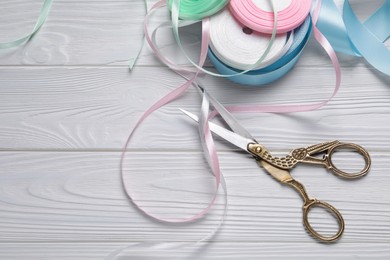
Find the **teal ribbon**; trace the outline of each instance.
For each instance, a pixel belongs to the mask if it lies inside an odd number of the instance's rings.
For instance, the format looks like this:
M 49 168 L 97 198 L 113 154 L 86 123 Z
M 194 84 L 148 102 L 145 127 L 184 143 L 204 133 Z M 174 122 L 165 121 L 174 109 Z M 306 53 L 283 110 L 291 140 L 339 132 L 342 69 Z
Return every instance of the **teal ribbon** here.
M 48 15 L 52 5 L 53 1 L 54 0 L 45 0 L 41 8 L 39 16 L 35 25 L 32 31 L 32 32 L 25 36 L 16 40 L 8 42 L 0 43 L 0 49 L 6 49 L 16 47 L 30 40 L 40 29 L 43 25 Z
M 344 0 L 343 10 L 342 15 L 339 11 L 333 0 L 323 0 L 321 11 L 317 24 L 318 29 L 321 31 L 331 44 L 335 51 L 355 56 L 360 56 L 364 58 L 375 68 L 385 74 L 390 75 L 390 52 L 383 43 L 390 35 L 390 0 L 386 0 L 382 6 L 363 23 L 359 21 L 351 7 L 349 0 Z
M 39 16 L 35 25 L 32 31 L 32 32 L 21 38 L 8 42 L 0 43 L 0 49 L 7 49 L 17 47 L 27 42 L 34 37 L 41 28 L 45 22 L 46 18 L 47 18 L 53 3 L 53 0 L 44 0 L 44 2 L 40 10 Z M 128 60 L 128 66 L 130 70 L 132 69 L 136 62 L 138 58 L 141 51 L 141 49 L 143 45 L 143 38 L 142 41 L 135 55 Z M 147 11 L 147 7 L 146 0 L 142 2 L 144 2 L 145 14 Z
M 270 41 L 268 45 L 263 54 L 256 63 L 250 66 L 247 70 L 243 71 L 234 72 L 231 74 L 222 74 L 212 72 L 205 69 L 194 62 L 188 55 L 185 51 L 183 45 L 182 47 L 181 41 L 179 35 L 179 19 L 180 15 L 179 12 L 181 9 L 181 0 L 172 0 L 171 9 L 171 19 L 174 37 L 181 51 L 185 56 L 189 62 L 199 70 L 209 75 L 220 77 L 227 77 L 227 78 L 244 74 L 251 71 L 253 68 L 258 67 L 270 51 L 273 45 L 276 35 L 277 23 L 278 19 L 277 16 L 277 12 L 273 5 L 272 0 L 270 3 L 273 10 L 274 18 L 274 26 Z M 207 28 L 205 31 L 203 27 L 202 36 L 202 44 L 205 38 L 209 38 L 209 33 Z M 207 17 L 202 20 L 203 25 L 207 24 L 208 27 L 209 21 Z M 217 0 L 213 2 L 223 3 L 221 2 L 225 2 L 221 0 Z
M 168 6 L 171 11 L 172 7 L 176 5 L 179 6 L 179 15 L 180 19 L 187 20 L 200 20 L 206 17 L 208 17 L 218 12 L 222 9 L 228 4 L 229 0 L 181 0 L 179 4 L 176 4 L 174 0 L 168 0 Z

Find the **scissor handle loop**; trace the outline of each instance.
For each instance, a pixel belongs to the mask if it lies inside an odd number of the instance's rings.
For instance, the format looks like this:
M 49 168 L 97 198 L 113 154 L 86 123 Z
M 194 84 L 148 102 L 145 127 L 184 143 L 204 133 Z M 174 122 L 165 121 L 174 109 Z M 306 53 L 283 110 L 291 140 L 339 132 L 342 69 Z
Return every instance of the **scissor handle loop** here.
M 306 203 L 303 207 L 303 221 L 304 225 L 308 232 L 316 238 L 324 242 L 331 242 L 336 240 L 340 238 L 344 231 L 345 225 L 344 220 L 340 212 L 335 208 L 331 205 L 325 202 L 320 201 L 315 199 L 312 199 Z M 320 207 L 325 209 L 334 217 L 335 217 L 338 223 L 338 228 L 339 226 L 337 233 L 331 236 L 325 236 L 320 234 L 316 231 L 314 229 L 310 224 L 308 217 L 308 216 L 310 209 L 314 208 L 315 207 Z
M 338 143 L 330 148 L 328 152 L 328 160 L 331 170 L 336 174 L 342 177 L 349 179 L 358 178 L 363 176 L 368 173 L 369 170 L 371 165 L 371 159 L 369 153 L 362 147 L 356 144 L 352 143 Z M 364 158 L 365 164 L 364 168 L 360 171 L 355 173 L 349 173 L 341 170 L 337 168 L 337 166 L 333 163 L 332 158 L 333 154 L 338 150 L 341 148 L 349 148 L 360 154 Z

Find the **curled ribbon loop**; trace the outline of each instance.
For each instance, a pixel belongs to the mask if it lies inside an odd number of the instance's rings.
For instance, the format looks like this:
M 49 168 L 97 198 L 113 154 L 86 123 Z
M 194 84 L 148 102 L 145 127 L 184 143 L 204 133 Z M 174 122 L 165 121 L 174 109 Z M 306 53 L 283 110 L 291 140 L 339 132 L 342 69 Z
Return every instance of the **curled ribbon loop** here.
M 390 35 L 390 1 L 386 0 L 382 6 L 363 23 L 359 21 L 352 8 L 349 0 L 344 1 L 342 14 L 332 0 L 327 0 L 323 2 L 318 21 L 318 28 L 330 42 L 332 46 L 336 51 L 350 55 L 362 57 L 378 70 L 387 75 L 390 75 L 390 52 L 383 43 Z
M 204 135 L 202 138 L 203 145 L 207 157 L 216 179 L 216 191 L 209 203 L 205 208 L 196 214 L 188 218 L 182 219 L 163 219 L 148 212 L 140 205 L 134 199 L 130 191 L 127 187 L 123 167 L 126 151 L 132 137 L 139 126 L 149 115 L 159 108 L 183 95 L 186 90 L 192 85 L 196 85 L 196 79 L 200 71 L 199 69 L 190 79 L 186 78 L 187 82 L 169 93 L 153 104 L 150 108 L 145 111 L 132 130 L 125 144 L 121 159 L 121 174 L 123 187 L 128 196 L 135 206 L 146 215 L 161 222 L 180 223 L 193 221 L 202 217 L 208 212 L 214 203 L 220 185 L 223 184 L 223 178 L 218 165 L 218 159 L 213 145 L 212 138 L 207 125 L 206 115 L 208 111 L 205 107 L 209 107 L 207 99 L 202 107 L 201 120 L 206 123 L 201 125 L 200 133 Z M 281 113 L 288 112 L 294 112 L 314 110 L 326 104 L 337 92 L 339 87 L 340 81 L 339 67 L 335 55 L 332 55 L 332 50 L 324 39 L 320 38 L 321 34 L 318 30 L 314 30 L 315 35 L 326 49 L 331 57 L 336 69 L 336 87 L 331 97 L 327 100 L 315 104 L 303 105 L 284 105 L 264 106 L 260 105 L 256 106 L 242 106 L 230 107 L 227 109 L 231 111 L 250 112 L 277 112 Z M 200 53 L 200 61 L 198 66 L 202 67 L 205 61 L 209 44 L 209 19 L 203 19 L 202 26 L 202 45 Z M 165 5 L 165 1 L 161 0 L 154 5 L 151 9 L 153 11 Z M 301 28 L 305 32 L 310 31 L 310 18 L 307 18 L 307 22 Z M 308 37 L 308 33 L 303 33 L 301 37 L 305 39 Z M 147 36 L 148 42 L 152 42 L 148 33 L 144 32 Z M 299 49 L 301 43 L 294 43 L 297 47 L 294 50 Z M 320 6 L 321 1 L 317 0 L 317 7 Z M 286 55 L 293 55 L 293 51 Z M 172 12 L 178 13 L 173 9 Z M 318 16 L 314 15 L 315 20 Z M 275 28 L 276 30 L 276 20 L 275 22 Z M 147 21 L 148 17 L 144 19 Z M 221 107 L 217 105 L 216 108 Z M 183 74 L 177 73 L 182 76 Z
M 16 47 L 26 42 L 32 38 L 39 30 L 43 25 L 48 15 L 52 5 L 53 1 L 54 0 L 45 0 L 41 8 L 39 16 L 35 25 L 32 31 L 32 32 L 25 36 L 16 40 L 9 42 L 0 43 L 0 49 L 6 49 Z
M 215 200 L 220 184 L 225 192 L 224 214 L 212 235 L 215 234 L 216 230 L 221 226 L 225 216 L 227 207 L 227 193 L 224 179 L 219 167 L 218 158 L 208 124 L 208 120 L 217 114 L 221 114 L 231 128 L 241 132 L 244 130 L 237 128 L 238 126 L 228 115 L 227 111 L 244 112 L 271 112 L 284 113 L 306 111 L 317 109 L 323 106 L 337 93 L 340 83 L 340 69 L 337 58 L 329 44 L 318 29 L 314 26 L 317 20 L 319 7 L 321 6 L 321 0 L 317 0 L 312 17 L 313 17 L 313 24 L 309 15 L 306 18 L 303 24 L 291 33 L 294 37 L 289 49 L 283 56 L 280 61 L 272 63 L 269 67 L 263 69 L 265 72 L 276 71 L 280 70 L 280 74 L 270 74 L 264 77 L 264 81 L 255 83 L 260 83 L 269 82 L 276 79 L 286 73 L 294 65 L 308 40 L 312 27 L 315 36 L 327 52 L 333 63 L 336 73 L 336 85 L 332 95 L 327 99 L 318 103 L 310 104 L 278 105 L 252 105 L 233 106 L 225 108 L 220 104 L 204 90 L 203 97 L 202 106 L 200 110 L 200 117 L 199 132 L 202 145 L 206 159 L 215 177 L 215 192 L 207 205 L 200 211 L 196 214 L 188 218 L 182 219 L 175 218 L 171 219 L 163 219 L 148 212 L 134 200 L 132 193 L 127 186 L 123 168 L 126 150 L 135 131 L 144 120 L 152 113 L 164 105 L 178 98 L 192 85 L 197 85 L 196 78 L 202 69 L 207 53 L 207 48 L 209 51 L 209 57 L 212 57 L 212 50 L 208 49 L 210 37 L 208 28 L 209 24 L 208 19 L 203 19 L 202 30 L 202 46 L 200 54 L 200 61 L 196 67 L 197 69 L 191 78 L 186 78 L 187 82 L 163 97 L 146 110 L 132 130 L 126 142 L 121 159 L 121 171 L 122 183 L 125 191 L 136 207 L 146 215 L 161 222 L 179 223 L 195 221 L 207 214 L 215 202 Z M 171 0 L 177 3 L 176 8 L 172 8 L 172 26 L 175 37 L 181 49 L 182 48 L 178 34 L 179 20 L 180 0 Z M 260 61 L 266 57 L 272 46 L 273 41 L 276 36 L 277 20 L 277 11 L 273 9 L 274 13 L 274 18 L 272 34 L 270 42 L 267 48 L 260 59 Z M 148 41 L 154 50 L 158 50 L 147 30 L 148 15 L 145 19 L 145 34 Z M 157 55 L 164 63 L 167 62 L 171 68 L 178 68 L 178 66 L 172 66 L 171 61 L 157 52 Z M 161 0 L 154 5 L 151 10 L 152 12 L 157 9 L 165 5 L 165 0 Z M 236 75 L 245 73 L 245 71 L 238 72 L 233 70 L 228 72 Z M 208 116 L 210 104 L 214 106 L 215 110 Z M 185 78 L 178 69 L 178 74 Z
M 23 37 L 19 38 L 19 39 L 8 42 L 0 42 L 0 49 L 7 49 L 19 46 L 27 42 L 41 29 L 45 22 L 48 16 L 52 6 L 53 2 L 53 0 L 44 0 L 42 7 L 41 7 L 39 15 L 36 23 L 31 33 L 28 34 Z M 130 70 L 132 69 L 136 62 L 141 51 L 143 40 L 133 57 L 131 57 L 128 61 L 128 66 Z M 147 9 L 146 2 L 144 2 L 145 11 Z
M 148 212 L 134 199 L 134 196 L 128 187 L 124 172 L 124 164 L 127 147 L 129 146 L 131 139 L 135 133 L 136 130 L 148 116 L 161 107 L 170 102 L 171 102 L 181 96 L 191 85 L 196 84 L 195 81 L 199 72 L 198 70 L 190 79 L 186 78 L 187 82 L 166 95 L 152 105 L 149 109 L 145 111 L 132 130 L 126 141 L 121 158 L 120 168 L 123 187 L 128 197 L 136 207 L 139 210 L 149 217 L 158 221 L 168 223 L 181 223 L 192 222 L 204 216 L 211 208 L 214 204 L 223 178 L 219 170 L 216 154 L 210 152 L 210 158 L 213 158 L 212 163 L 213 163 L 212 167 L 215 178 L 215 191 L 207 206 L 192 216 L 185 218 L 173 218 L 169 219 L 160 217 Z M 209 42 L 208 34 L 205 33 L 206 37 L 202 43 L 200 57 L 199 66 L 203 66 L 207 56 L 207 50 Z M 204 19 L 202 23 L 202 30 L 208 30 L 209 23 L 209 19 Z M 163 2 L 161 1 L 155 4 L 152 9 L 160 7 Z M 226 208 L 226 201 L 225 199 L 225 210 Z
M 390 75 L 390 51 L 385 46 L 380 39 L 373 34 L 368 28 L 360 23 L 353 11 L 348 0 L 344 1 L 343 14 L 343 18 L 350 38 L 354 45 L 362 56 L 374 67 L 383 73 Z M 386 33 L 390 32 L 388 31 L 390 20 L 390 1 L 387 0 L 378 12 L 374 13 L 374 17 L 371 17 L 371 25 L 375 21 L 377 16 L 380 22 L 380 17 L 385 18 L 386 22 L 376 24 L 378 31 L 381 31 L 381 27 Z M 386 40 L 389 35 L 387 33 L 387 37 L 382 41 Z

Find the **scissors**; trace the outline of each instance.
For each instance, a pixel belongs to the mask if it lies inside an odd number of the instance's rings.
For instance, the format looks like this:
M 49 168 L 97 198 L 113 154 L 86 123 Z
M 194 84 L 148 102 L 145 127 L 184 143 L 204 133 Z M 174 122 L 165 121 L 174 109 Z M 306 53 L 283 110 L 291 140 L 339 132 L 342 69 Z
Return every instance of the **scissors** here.
M 303 224 L 309 234 L 323 242 L 331 242 L 340 238 L 344 230 L 345 224 L 342 216 L 336 208 L 325 202 L 315 199 L 309 197 L 304 186 L 290 175 L 289 171 L 299 163 L 316 164 L 323 166 L 341 177 L 350 179 L 361 177 L 368 173 L 371 164 L 371 160 L 367 151 L 359 145 L 351 143 L 344 143 L 336 140 L 293 150 L 286 156 L 281 158 L 273 156 L 264 146 L 260 144 L 248 133 L 244 137 L 238 134 L 213 123 L 209 121 L 209 127 L 212 132 L 245 151 L 249 153 L 255 158 L 259 165 L 263 167 L 270 175 L 280 182 L 288 185 L 296 190 L 303 197 Z M 338 223 L 338 230 L 336 234 L 328 236 L 323 235 L 317 232 L 310 224 L 308 218 L 309 210 L 315 207 L 319 207 L 324 209 L 334 216 Z M 336 150 L 347 149 L 358 153 L 364 158 L 365 164 L 364 168 L 360 172 L 350 173 L 338 169 L 332 161 L 332 157 Z M 187 111 L 180 109 L 180 110 L 195 121 L 198 122 L 199 118 L 195 115 Z M 316 155 L 323 154 L 322 158 L 316 157 Z

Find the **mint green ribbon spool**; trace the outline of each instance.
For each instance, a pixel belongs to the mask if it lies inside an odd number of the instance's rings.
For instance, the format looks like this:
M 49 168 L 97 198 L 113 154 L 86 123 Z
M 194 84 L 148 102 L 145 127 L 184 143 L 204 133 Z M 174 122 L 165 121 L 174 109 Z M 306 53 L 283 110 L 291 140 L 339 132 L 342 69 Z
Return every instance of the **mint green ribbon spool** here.
M 225 7 L 229 0 L 181 0 L 179 8 L 179 18 L 185 20 L 200 20 L 206 17 L 211 16 L 219 11 Z M 174 0 L 168 0 L 168 6 L 171 11 L 172 9 L 172 5 L 174 2 Z

